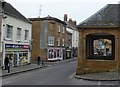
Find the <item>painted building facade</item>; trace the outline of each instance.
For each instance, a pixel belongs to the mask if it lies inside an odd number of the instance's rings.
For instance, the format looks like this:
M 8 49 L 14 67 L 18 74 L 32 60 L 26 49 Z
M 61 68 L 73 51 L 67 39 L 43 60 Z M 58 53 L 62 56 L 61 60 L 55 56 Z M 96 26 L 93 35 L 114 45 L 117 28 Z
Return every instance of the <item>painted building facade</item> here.
M 76 24 L 76 21 L 73 21 L 72 18 L 71 19 L 70 17 L 68 21 L 68 16 L 67 14 L 64 14 L 64 20 L 66 23 L 67 24 L 66 29 L 68 31 L 71 33 L 72 33 L 72 57 L 77 57 L 78 49 L 77 50 L 78 46 L 79 34 Z
M 25 64 L 30 63 L 31 59 L 30 60 L 31 54 L 31 32 L 32 26 L 30 21 L 26 18 L 19 12 L 10 4 L 6 2 L 4 2 L 3 13 L 1 29 L 1 41 L 2 45 L 1 43 L 2 57 L 2 64 L 4 67 L 4 62 L 5 56 L 9 56 L 9 58 L 12 62 L 12 66 L 16 66 Z
M 66 30 L 66 59 L 68 59 L 73 58 L 72 53 L 73 53 L 72 48 L 72 33 Z

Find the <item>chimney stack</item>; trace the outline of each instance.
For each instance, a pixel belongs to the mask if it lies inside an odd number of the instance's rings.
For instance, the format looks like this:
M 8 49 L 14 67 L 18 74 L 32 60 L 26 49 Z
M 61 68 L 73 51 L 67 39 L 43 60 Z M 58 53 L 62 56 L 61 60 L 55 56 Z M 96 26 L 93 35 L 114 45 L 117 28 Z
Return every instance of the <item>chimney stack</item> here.
M 72 24 L 73 20 L 72 22 L 72 18 L 69 18 L 69 19 L 68 23 Z
M 78 23 L 75 21 L 73 21 L 73 25 L 76 25 Z
M 68 18 L 66 13 L 65 15 L 64 13 L 64 21 L 67 21 L 67 17 Z

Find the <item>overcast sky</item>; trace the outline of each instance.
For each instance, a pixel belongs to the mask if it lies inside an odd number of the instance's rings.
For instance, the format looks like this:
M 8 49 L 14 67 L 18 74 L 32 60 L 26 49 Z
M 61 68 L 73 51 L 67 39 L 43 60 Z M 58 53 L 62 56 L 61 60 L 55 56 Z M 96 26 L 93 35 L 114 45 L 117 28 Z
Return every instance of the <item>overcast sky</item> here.
M 72 19 L 77 21 L 77 23 L 79 23 L 83 21 L 89 17 L 102 8 L 106 5 L 109 4 L 117 4 L 120 0 L 4 0 L 7 2 L 14 6 L 14 7 L 26 17 L 29 18 L 34 18 L 39 16 L 40 5 L 41 7 L 41 13 L 40 17 L 45 17 L 49 15 L 53 17 L 55 17 L 61 20 L 63 20 L 63 16 L 64 14 L 68 14 L 68 18 L 72 18 Z

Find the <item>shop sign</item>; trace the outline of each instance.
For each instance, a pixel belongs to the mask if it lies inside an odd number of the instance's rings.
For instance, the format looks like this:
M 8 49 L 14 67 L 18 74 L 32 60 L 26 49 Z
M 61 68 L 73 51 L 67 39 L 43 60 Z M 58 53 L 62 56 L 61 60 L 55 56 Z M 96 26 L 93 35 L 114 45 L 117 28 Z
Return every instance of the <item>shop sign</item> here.
M 18 48 L 23 49 L 29 49 L 29 45 L 25 45 L 13 44 L 5 44 L 5 49 L 11 48 L 15 49 L 17 48 L 20 49 Z

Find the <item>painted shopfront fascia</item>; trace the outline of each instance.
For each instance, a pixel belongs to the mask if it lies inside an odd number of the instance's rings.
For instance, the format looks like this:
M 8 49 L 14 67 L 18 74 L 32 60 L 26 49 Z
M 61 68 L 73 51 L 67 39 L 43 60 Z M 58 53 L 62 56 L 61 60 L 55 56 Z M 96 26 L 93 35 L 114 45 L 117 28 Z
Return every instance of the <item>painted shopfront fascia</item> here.
M 9 55 L 10 58 L 14 58 L 12 59 L 13 61 L 13 66 L 23 65 L 29 63 L 30 61 L 29 60 L 30 56 L 29 52 L 30 48 L 29 43 L 28 45 L 26 44 L 10 44 L 6 43 L 5 46 L 5 55 Z

